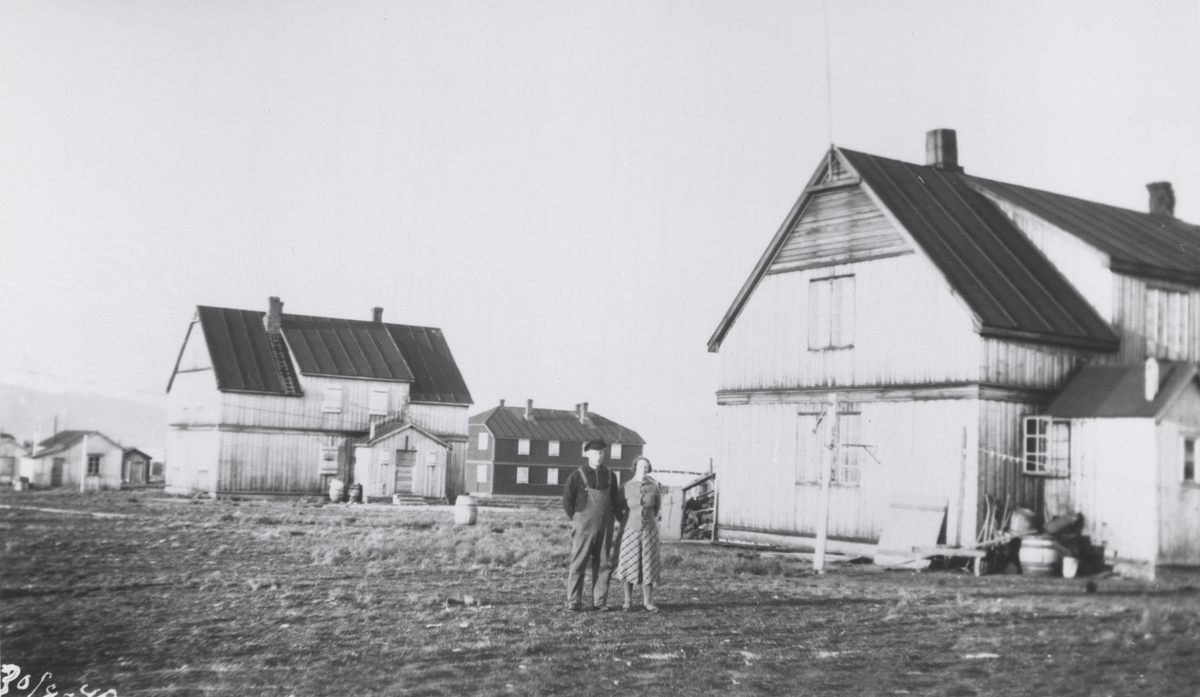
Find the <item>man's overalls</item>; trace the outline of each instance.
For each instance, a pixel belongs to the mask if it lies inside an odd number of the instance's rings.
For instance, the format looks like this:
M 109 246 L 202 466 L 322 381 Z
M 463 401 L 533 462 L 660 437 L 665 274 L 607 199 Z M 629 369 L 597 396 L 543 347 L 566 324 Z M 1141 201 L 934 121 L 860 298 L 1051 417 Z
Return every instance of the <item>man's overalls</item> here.
M 590 564 L 593 584 L 591 599 L 594 606 L 599 607 L 605 605 L 612 568 L 610 562 L 612 548 L 614 521 L 610 489 L 613 473 L 609 471 L 609 480 L 600 488 L 591 488 L 585 471 L 581 470 L 582 479 L 588 493 L 587 503 L 583 509 L 576 511 L 573 518 L 572 547 L 568 579 L 568 602 L 572 604 L 581 603 L 584 584 L 586 567 Z

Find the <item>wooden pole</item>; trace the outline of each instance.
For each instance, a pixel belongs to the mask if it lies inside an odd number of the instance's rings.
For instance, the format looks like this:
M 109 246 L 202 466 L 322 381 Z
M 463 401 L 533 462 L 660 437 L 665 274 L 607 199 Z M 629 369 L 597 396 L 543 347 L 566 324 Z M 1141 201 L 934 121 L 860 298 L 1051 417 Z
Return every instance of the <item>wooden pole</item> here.
M 830 392 L 827 398 L 824 420 L 824 445 L 830 460 L 820 468 L 820 501 L 817 525 L 817 537 L 814 561 L 814 571 L 819 574 L 823 574 L 824 570 L 828 531 L 828 522 L 830 503 L 830 489 L 833 468 L 837 466 L 838 450 L 837 413 L 838 398 L 836 392 Z
M 961 547 L 963 544 L 963 509 L 965 501 L 965 486 L 968 446 L 968 430 L 964 426 L 962 434 L 962 448 L 960 460 L 960 464 L 958 493 L 956 517 L 956 537 L 955 544 Z

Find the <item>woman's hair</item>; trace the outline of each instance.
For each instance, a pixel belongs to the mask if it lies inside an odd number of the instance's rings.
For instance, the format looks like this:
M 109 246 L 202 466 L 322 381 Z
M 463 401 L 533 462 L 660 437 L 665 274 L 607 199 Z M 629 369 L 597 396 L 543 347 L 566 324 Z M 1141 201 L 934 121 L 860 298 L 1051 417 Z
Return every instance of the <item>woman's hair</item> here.
M 652 472 L 653 468 L 651 463 L 649 459 L 643 456 L 636 458 L 633 464 L 636 471 L 638 463 L 644 461 L 646 464 L 645 472 L 648 474 Z

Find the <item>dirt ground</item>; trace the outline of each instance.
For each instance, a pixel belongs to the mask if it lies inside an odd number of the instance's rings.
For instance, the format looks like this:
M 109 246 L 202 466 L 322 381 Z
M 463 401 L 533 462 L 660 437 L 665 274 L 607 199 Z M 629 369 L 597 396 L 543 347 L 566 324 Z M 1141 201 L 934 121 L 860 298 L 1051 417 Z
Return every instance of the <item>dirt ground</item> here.
M 1195 695 L 1200 693 L 1200 595 L 1191 585 L 1140 583 L 1111 577 L 1094 579 L 1096 592 L 1086 592 L 1086 581 L 1008 576 L 974 577 L 964 572 L 886 572 L 869 565 L 837 565 L 820 578 L 803 562 L 702 545 L 666 545 L 659 612 L 567 613 L 564 608 L 567 524 L 560 512 L 482 509 L 477 527 L 455 528 L 451 510 L 286 502 L 189 501 L 147 491 L 90 494 L 48 492 L 0 493 L 0 659 L 32 677 L 23 689 L 17 677 L 9 685 L 10 696 L 104 690 L 121 695 L 747 694 L 1096 695 Z M 609 603 L 620 605 L 620 590 L 615 587 Z

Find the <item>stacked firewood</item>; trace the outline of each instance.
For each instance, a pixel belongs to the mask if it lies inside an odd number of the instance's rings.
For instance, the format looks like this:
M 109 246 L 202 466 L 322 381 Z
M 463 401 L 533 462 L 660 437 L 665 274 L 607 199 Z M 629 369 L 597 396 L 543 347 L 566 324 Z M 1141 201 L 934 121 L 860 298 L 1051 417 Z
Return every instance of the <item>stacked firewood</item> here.
M 682 535 L 684 539 L 712 539 L 713 535 L 714 507 L 714 490 L 709 490 L 687 500 L 684 509 L 683 531 Z

